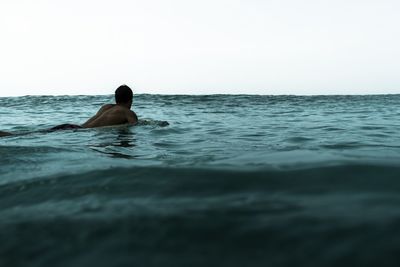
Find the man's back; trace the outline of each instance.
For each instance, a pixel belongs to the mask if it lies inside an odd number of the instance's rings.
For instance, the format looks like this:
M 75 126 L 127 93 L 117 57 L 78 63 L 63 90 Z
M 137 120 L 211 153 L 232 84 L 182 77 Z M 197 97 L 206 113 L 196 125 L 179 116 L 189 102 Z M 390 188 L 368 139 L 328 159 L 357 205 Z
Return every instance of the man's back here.
M 128 108 L 124 106 L 116 104 L 107 104 L 102 107 L 97 113 L 97 114 L 82 125 L 85 128 L 91 128 L 107 126 L 118 125 L 129 123 L 133 124 L 137 122 L 137 117 L 135 113 Z

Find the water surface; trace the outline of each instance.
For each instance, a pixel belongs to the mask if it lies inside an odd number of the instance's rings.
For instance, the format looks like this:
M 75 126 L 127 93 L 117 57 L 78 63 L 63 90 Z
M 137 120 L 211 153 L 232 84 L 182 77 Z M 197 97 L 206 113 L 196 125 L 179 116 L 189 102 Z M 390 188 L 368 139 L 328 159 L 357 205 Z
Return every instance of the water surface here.
M 399 259 L 400 199 L 400 148 L 399 95 L 363 96 L 258 96 L 236 95 L 187 96 L 139 95 L 134 98 L 133 108 L 140 119 L 139 125 L 63 131 L 46 133 L 40 131 L 64 123 L 81 124 L 96 112 L 102 104 L 112 102 L 112 96 L 52 96 L 0 98 L 0 130 L 21 134 L 0 139 L 0 266 L 202 266 L 377 266 L 396 266 Z M 170 126 L 164 126 L 161 121 L 168 121 Z

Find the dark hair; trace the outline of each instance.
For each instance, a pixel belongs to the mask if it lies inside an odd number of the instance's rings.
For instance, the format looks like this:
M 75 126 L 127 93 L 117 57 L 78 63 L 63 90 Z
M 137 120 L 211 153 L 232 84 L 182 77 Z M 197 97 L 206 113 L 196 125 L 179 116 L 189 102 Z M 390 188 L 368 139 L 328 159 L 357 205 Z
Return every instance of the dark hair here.
M 127 85 L 122 85 L 116 89 L 115 94 L 115 100 L 117 104 L 122 103 L 127 103 L 132 100 L 133 96 L 133 92 L 132 91 Z

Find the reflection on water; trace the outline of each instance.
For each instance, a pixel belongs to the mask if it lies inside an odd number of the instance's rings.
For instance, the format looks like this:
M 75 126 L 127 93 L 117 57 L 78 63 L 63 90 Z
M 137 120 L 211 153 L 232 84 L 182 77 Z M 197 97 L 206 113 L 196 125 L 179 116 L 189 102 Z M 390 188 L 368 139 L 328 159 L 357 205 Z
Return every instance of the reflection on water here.
M 100 153 L 105 154 L 113 158 L 133 159 L 138 157 L 133 154 L 133 149 L 136 145 L 135 133 L 132 131 L 133 127 L 119 127 L 112 129 L 104 129 L 98 130 L 94 137 L 99 143 L 90 144 L 89 147 L 92 150 Z

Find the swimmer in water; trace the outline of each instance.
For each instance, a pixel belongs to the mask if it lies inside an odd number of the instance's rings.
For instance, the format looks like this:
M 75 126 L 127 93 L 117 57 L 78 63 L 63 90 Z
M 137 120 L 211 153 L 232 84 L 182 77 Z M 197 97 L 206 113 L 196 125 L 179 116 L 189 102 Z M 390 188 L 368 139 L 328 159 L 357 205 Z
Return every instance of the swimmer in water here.
M 49 131 L 64 130 L 86 128 L 92 128 L 108 126 L 112 126 L 126 124 L 136 124 L 138 121 L 137 115 L 131 109 L 132 104 L 133 100 L 133 93 L 131 89 L 126 85 L 121 85 L 115 92 L 115 98 L 116 104 L 107 104 L 102 106 L 99 110 L 96 115 L 91 118 L 82 125 L 66 124 L 59 125 L 49 129 Z M 11 133 L 5 132 L 0 131 L 0 137 L 12 135 Z
M 91 128 L 119 125 L 126 124 L 136 124 L 138 120 L 137 116 L 131 109 L 132 104 L 133 100 L 133 93 L 131 89 L 126 85 L 121 85 L 115 92 L 115 98 L 116 104 L 107 104 L 101 107 L 95 116 L 94 116 L 84 123 L 82 126 L 70 124 L 65 124 L 54 127 L 50 129 L 51 131 L 68 129 Z
M 118 125 L 125 124 L 137 124 L 138 120 L 136 113 L 131 110 L 133 99 L 133 93 L 131 89 L 126 85 L 121 85 L 115 92 L 115 98 L 116 104 L 107 104 L 101 107 L 97 114 L 91 118 L 81 126 L 84 128 L 93 128 L 98 127 Z

